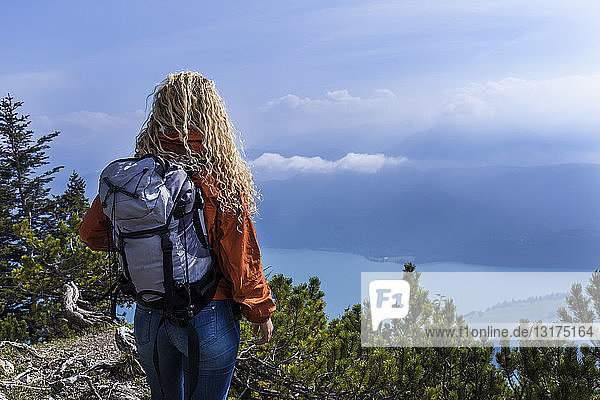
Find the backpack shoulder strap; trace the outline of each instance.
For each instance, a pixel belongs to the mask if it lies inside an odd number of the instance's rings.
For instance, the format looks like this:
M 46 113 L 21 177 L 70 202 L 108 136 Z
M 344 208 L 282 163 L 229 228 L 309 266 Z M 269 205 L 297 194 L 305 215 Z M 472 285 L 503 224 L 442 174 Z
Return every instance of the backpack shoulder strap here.
M 204 248 L 210 248 L 207 240 L 208 232 L 205 226 L 205 223 L 201 220 L 200 213 L 204 208 L 204 201 L 202 197 L 202 193 L 200 189 L 196 188 L 195 202 L 194 204 L 192 217 L 193 221 L 194 229 L 198 238 L 200 242 Z

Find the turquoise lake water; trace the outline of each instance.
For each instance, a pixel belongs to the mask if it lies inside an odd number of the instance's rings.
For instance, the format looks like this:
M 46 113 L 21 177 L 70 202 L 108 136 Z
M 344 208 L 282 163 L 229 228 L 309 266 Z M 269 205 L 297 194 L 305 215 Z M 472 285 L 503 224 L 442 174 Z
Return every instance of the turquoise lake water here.
M 292 278 L 294 283 L 307 282 L 310 276 L 318 276 L 321 282 L 321 289 L 325 292 L 326 312 L 330 317 L 335 317 L 343 313 L 348 305 L 359 303 L 360 299 L 360 284 L 361 272 L 401 272 L 404 265 L 388 262 L 376 262 L 359 255 L 344 253 L 303 249 L 278 249 L 263 247 L 261 251 L 263 266 L 266 275 L 280 273 Z M 506 271 L 515 269 L 500 266 L 478 265 L 455 262 L 437 262 L 433 263 L 415 263 L 418 271 Z M 133 310 L 127 310 L 126 319 L 131 323 L 133 318 Z

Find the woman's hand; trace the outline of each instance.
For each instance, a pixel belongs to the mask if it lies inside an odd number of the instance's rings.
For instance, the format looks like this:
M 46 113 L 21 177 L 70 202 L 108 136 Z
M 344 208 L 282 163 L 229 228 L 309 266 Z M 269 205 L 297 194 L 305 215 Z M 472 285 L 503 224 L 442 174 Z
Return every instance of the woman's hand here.
M 260 345 L 265 344 L 270 340 L 274 328 L 270 318 L 266 322 L 260 323 L 253 323 L 253 334 L 256 338 L 260 331 L 261 337 L 254 339 L 254 344 Z

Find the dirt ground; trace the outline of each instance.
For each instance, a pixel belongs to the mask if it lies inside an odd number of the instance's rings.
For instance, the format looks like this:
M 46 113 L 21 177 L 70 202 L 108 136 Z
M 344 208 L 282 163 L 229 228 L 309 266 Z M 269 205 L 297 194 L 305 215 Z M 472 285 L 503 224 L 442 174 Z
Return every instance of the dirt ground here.
M 138 400 L 149 399 L 149 391 L 142 371 L 134 355 L 122 351 L 117 347 L 115 339 L 116 326 L 110 326 L 85 333 L 80 337 L 57 340 L 46 343 L 30 346 L 22 343 L 0 342 L 0 400 L 22 400 L 26 399 L 39 400 L 77 399 L 116 400 Z

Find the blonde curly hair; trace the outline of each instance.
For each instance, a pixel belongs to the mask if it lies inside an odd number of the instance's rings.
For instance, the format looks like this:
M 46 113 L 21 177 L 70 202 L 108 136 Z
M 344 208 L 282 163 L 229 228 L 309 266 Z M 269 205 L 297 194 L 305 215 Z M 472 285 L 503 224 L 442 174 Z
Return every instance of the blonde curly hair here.
M 195 72 L 188 71 L 175 74 L 169 74 L 166 79 L 157 85 L 149 97 L 153 96 L 152 110 L 136 139 L 136 156 L 155 154 L 180 165 L 185 169 L 202 177 L 217 196 L 221 211 L 236 214 L 240 223 L 245 208 L 252 218 L 257 214 L 260 195 L 255 185 L 249 166 L 243 157 L 244 153 L 242 140 L 227 115 L 224 102 L 216 90 L 214 82 Z M 186 154 L 165 150 L 161 144 L 160 137 L 181 141 Z M 192 130 L 201 134 L 203 151 L 199 153 L 189 146 L 189 134 Z

